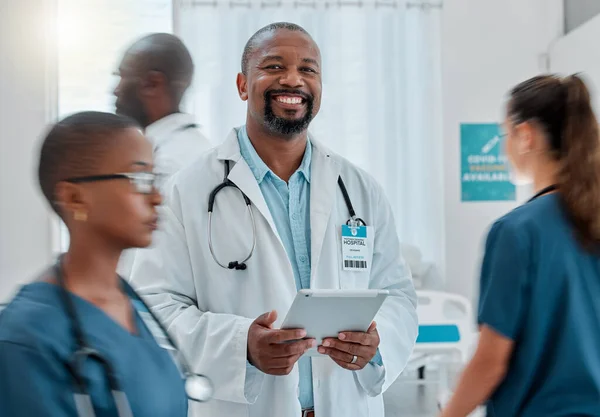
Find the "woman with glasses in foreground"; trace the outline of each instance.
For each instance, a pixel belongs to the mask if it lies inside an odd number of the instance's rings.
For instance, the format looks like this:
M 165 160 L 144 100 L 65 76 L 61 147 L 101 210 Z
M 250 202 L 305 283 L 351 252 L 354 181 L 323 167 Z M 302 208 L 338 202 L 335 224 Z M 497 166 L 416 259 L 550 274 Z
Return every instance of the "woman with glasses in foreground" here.
M 108 113 L 86 112 L 68 117 L 51 128 L 42 145 L 39 163 L 39 181 L 43 194 L 69 230 L 70 244 L 68 252 L 34 282 L 24 286 L 0 316 L 0 415 L 4 417 L 23 416 L 73 417 L 78 416 L 187 416 L 187 400 L 182 376 L 170 353 L 158 345 L 144 318 L 143 303 L 135 293 L 116 273 L 117 262 L 123 249 L 149 246 L 158 220 L 157 209 L 162 199 L 155 186 L 152 147 L 132 120 Z
M 481 274 L 478 320 L 480 325 L 480 337 L 475 354 L 463 373 L 454 396 L 442 414 L 443 417 L 466 417 L 476 406 L 487 402 L 487 416 L 518 417 L 600 416 L 600 141 L 597 121 L 590 102 L 590 93 L 581 78 L 575 75 L 564 78 L 548 75 L 535 77 L 516 86 L 510 93 L 505 124 L 507 155 L 518 177 L 533 184 L 534 195 L 527 203 L 501 218 L 492 227 L 488 235 Z

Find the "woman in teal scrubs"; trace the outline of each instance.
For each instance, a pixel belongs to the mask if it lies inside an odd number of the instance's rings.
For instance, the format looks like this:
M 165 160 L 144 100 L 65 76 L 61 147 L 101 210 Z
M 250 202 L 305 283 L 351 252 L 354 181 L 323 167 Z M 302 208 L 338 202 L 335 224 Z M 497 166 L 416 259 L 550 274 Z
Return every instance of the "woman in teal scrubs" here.
M 135 294 L 117 275 L 116 269 L 120 254 L 125 248 L 149 246 L 157 223 L 157 207 L 162 201 L 155 187 L 152 148 L 134 122 L 126 118 L 106 113 L 86 112 L 67 117 L 52 128 L 43 142 L 39 163 L 39 182 L 45 198 L 68 227 L 70 239 L 69 251 L 54 266 L 43 272 L 35 282 L 24 286 L 0 315 L 0 417 L 22 416 L 51 417 L 102 416 L 109 417 L 128 416 L 186 417 L 187 401 L 183 379 L 169 352 L 158 345 L 138 310 L 143 308 Z M 80 346 L 81 339 L 97 353 L 76 360 L 74 353 Z
M 481 274 L 478 320 L 480 325 L 480 337 L 475 354 L 463 373 L 454 396 L 442 414 L 446 417 L 465 417 L 479 404 L 487 403 L 487 415 L 493 417 L 556 417 L 561 416 L 600 417 L 600 137 L 588 90 L 580 77 L 538 76 L 515 87 L 510 94 L 505 125 L 507 154 L 520 181 L 532 182 L 536 194 L 530 201 L 498 220 L 488 234 Z

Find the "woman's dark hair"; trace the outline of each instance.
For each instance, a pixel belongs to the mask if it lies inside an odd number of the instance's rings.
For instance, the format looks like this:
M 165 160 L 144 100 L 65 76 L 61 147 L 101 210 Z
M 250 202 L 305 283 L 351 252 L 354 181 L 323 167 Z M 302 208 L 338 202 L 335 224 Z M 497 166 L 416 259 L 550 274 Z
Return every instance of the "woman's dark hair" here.
M 511 91 L 507 114 L 516 124 L 532 120 L 545 130 L 553 157 L 560 162 L 560 171 L 558 177 L 559 195 L 574 225 L 577 237 L 587 247 L 599 248 L 600 238 L 600 141 L 598 123 L 592 107 L 590 93 L 585 83 L 579 75 L 573 75 L 563 78 L 552 75 L 545 75 L 532 78 L 518 85 Z
M 99 165 L 109 149 L 115 144 L 119 137 L 116 133 L 128 128 L 138 128 L 138 123 L 128 117 L 102 112 L 80 112 L 67 117 L 52 126 L 43 141 L 40 152 L 38 171 L 38 178 L 41 190 L 54 211 L 61 216 L 60 211 L 55 202 L 55 190 L 58 183 L 68 178 L 97 174 Z

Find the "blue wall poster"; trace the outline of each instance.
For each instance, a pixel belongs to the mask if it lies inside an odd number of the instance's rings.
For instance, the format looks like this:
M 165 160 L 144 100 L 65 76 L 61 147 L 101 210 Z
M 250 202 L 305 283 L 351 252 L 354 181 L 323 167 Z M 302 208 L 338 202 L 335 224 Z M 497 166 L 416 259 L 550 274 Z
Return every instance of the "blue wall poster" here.
M 500 124 L 461 124 L 460 129 L 461 151 L 461 189 L 462 201 L 514 201 L 516 197 L 516 187 L 510 180 L 508 161 L 504 151 L 504 146 Z

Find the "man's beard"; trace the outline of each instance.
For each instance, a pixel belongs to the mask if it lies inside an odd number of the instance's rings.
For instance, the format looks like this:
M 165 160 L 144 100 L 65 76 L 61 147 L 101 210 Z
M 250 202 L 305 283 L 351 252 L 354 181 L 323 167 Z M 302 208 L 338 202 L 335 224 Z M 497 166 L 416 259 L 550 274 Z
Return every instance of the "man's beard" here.
M 144 128 L 150 124 L 148 115 L 145 111 L 144 106 L 140 100 L 136 96 L 132 96 L 128 98 L 127 106 L 117 100 L 115 112 L 120 115 L 127 116 L 133 119 L 137 122 Z
M 266 126 L 270 131 L 286 136 L 293 135 L 305 131 L 308 127 L 313 118 L 313 104 L 314 100 L 313 96 L 307 94 L 296 90 L 271 90 L 265 92 L 264 97 L 265 101 L 264 118 Z M 299 95 L 304 99 L 306 107 L 306 111 L 303 117 L 299 119 L 288 119 L 274 115 L 272 104 L 272 99 L 274 94 L 284 94 L 286 93 Z

